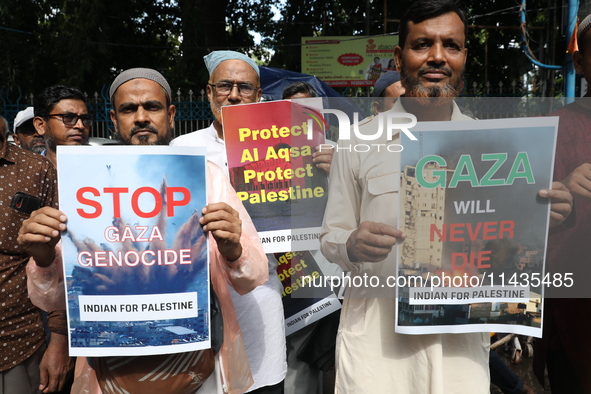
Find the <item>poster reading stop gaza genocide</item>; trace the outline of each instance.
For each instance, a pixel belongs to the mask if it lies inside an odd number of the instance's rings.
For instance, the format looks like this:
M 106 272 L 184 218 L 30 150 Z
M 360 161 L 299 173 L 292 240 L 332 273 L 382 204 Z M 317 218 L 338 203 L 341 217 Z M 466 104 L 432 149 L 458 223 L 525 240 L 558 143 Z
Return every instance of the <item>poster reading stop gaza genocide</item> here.
M 70 356 L 150 355 L 184 352 L 210 348 L 209 315 L 209 272 L 207 239 L 198 221 L 206 201 L 206 162 L 204 152 L 195 148 L 177 147 L 140 147 L 130 146 L 94 147 L 88 146 L 60 147 L 58 151 L 58 176 L 60 209 L 68 216 L 67 229 L 62 235 L 64 271 L 68 304 Z
M 326 126 L 321 114 L 313 107 L 288 101 L 269 102 L 223 107 L 222 112 L 230 180 L 238 195 L 251 217 L 257 229 L 266 253 L 319 249 L 319 235 L 327 198 L 327 175 L 312 162 L 316 147 L 325 142 L 324 131 Z
M 467 122 L 432 122 L 417 125 L 412 131 L 419 141 L 413 142 L 402 135 L 400 205 L 399 226 L 408 236 L 398 248 L 397 286 L 399 298 L 396 331 L 409 334 L 475 332 L 506 332 L 541 337 L 543 286 L 551 282 L 544 270 L 550 208 L 549 200 L 539 197 L 538 190 L 551 188 L 558 118 L 523 118 Z

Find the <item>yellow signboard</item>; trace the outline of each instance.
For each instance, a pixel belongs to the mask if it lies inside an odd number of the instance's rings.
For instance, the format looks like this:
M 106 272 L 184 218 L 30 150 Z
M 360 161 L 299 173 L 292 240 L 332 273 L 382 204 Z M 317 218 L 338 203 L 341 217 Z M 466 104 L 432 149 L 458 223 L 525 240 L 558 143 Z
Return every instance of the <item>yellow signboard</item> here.
M 325 36 L 321 37 L 302 37 L 301 72 L 315 76 L 332 86 L 346 87 L 351 86 L 373 86 L 376 80 L 384 73 L 390 70 L 395 70 L 394 57 L 394 49 L 398 42 L 398 36 L 361 37 L 353 36 Z

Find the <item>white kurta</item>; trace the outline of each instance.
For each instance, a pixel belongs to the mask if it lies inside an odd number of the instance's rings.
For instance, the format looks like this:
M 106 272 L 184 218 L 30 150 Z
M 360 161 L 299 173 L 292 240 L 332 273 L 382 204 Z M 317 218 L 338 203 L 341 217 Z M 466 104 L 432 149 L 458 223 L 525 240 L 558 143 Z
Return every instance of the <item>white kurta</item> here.
M 394 333 L 396 302 L 394 288 L 377 288 L 349 287 L 345 296 L 337 340 L 337 370 L 336 393 L 344 394 L 367 393 L 449 394 L 458 393 L 475 394 L 489 392 L 489 337 L 488 333 L 462 334 L 407 335 Z M 332 163 L 327 206 L 321 237 L 322 253 L 331 261 L 338 264 L 355 276 L 379 276 L 384 284 L 387 276 L 395 276 L 395 248 L 384 261 L 376 263 L 349 261 L 345 242 L 362 221 L 380 222 L 397 227 L 399 199 L 399 153 L 388 152 L 383 146 L 379 154 L 376 148 L 364 153 L 347 150 L 357 144 L 399 144 L 399 136 L 388 142 L 385 133 L 379 141 L 357 141 L 353 133 L 351 141 L 341 141 Z M 360 122 L 360 131 L 364 134 L 374 134 L 377 129 L 377 117 L 372 117 Z M 470 120 L 454 106 L 452 120 Z M 391 111 L 406 112 L 398 100 Z

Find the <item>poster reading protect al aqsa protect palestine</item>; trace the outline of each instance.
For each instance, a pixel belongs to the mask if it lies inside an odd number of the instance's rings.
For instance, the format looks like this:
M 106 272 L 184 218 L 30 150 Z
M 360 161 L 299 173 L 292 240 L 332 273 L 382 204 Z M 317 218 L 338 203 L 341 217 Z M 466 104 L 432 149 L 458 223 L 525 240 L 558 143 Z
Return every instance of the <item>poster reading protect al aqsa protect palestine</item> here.
M 283 286 L 282 299 L 284 308 L 285 324 L 285 334 L 288 336 L 316 321 L 340 309 L 341 304 L 337 297 L 329 287 L 315 286 L 313 282 L 322 283 L 323 279 L 323 272 L 310 251 L 300 251 L 296 252 L 278 253 L 274 256 L 277 260 L 277 275 Z
M 316 147 L 325 142 L 324 134 L 325 126 L 324 120 L 317 108 L 283 100 L 278 101 L 222 107 L 223 121 L 230 180 L 256 227 L 266 253 L 275 253 L 319 249 L 319 235 L 327 198 L 327 175 L 312 162 Z
M 209 272 L 207 239 L 198 221 L 206 201 L 206 162 L 203 149 L 181 147 L 145 147 L 131 146 L 93 147 L 87 146 L 57 148 L 60 209 L 68 216 L 67 231 L 62 234 L 63 256 L 68 304 L 70 356 L 152 355 L 193 351 L 210 347 L 209 319 Z
M 400 205 L 399 226 L 408 236 L 398 248 L 398 308 L 395 331 L 410 334 L 476 332 L 506 332 L 541 337 L 543 285 L 549 278 L 544 269 L 550 207 L 549 201 L 538 196 L 538 190 L 551 188 L 558 118 L 541 118 L 504 119 L 468 122 L 421 122 L 411 131 L 419 141 L 412 142 L 402 135 Z

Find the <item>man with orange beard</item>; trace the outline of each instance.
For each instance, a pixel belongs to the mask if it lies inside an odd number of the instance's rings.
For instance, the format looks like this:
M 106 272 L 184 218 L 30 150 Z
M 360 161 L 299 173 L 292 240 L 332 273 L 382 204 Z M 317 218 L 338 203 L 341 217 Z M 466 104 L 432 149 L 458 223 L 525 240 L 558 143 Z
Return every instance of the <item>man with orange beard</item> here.
M 463 393 L 488 393 L 490 389 L 489 366 L 489 333 L 409 335 L 395 333 L 394 324 L 397 311 L 397 300 L 394 288 L 384 288 L 349 287 L 345 294 L 336 346 L 336 393 L 420 393 L 424 394 Z M 355 144 L 365 142 L 353 136 L 349 141 L 341 140 L 331 168 L 328 199 L 321 236 L 321 250 L 328 260 L 351 272 L 351 283 L 357 277 L 377 277 L 383 279 L 396 276 L 396 244 L 407 236 L 396 227 L 398 220 L 400 173 L 400 155 L 382 151 L 357 152 L 351 149 Z M 464 10 L 453 0 L 419 0 L 412 3 L 400 21 L 399 46 L 395 48 L 395 58 L 405 92 L 405 102 L 396 101 L 391 112 L 414 114 L 418 121 L 470 121 L 469 117 L 462 114 L 453 99 L 461 92 L 463 85 L 463 72 L 467 57 L 467 22 Z M 546 197 L 561 197 L 559 204 L 553 205 L 553 224 L 561 222 L 570 211 L 570 194 L 564 191 L 544 190 L 539 193 Z M 374 135 L 380 121 L 376 116 L 359 123 L 360 134 Z M 374 143 L 380 145 L 400 144 L 399 136 L 395 135 L 391 141 L 384 132 Z

